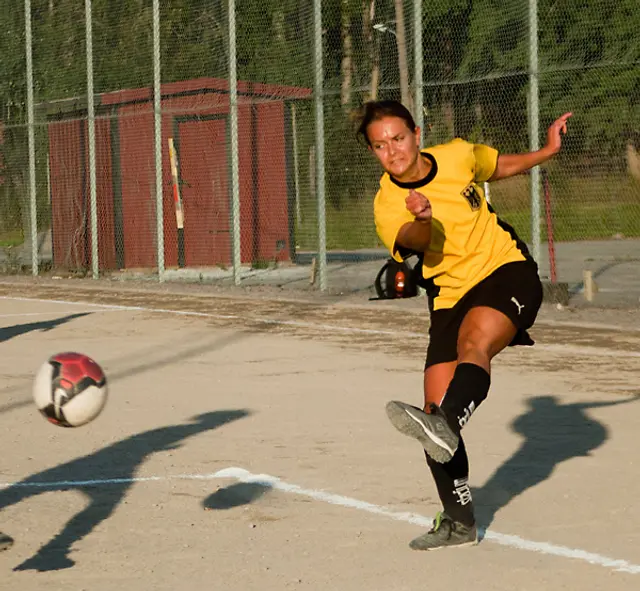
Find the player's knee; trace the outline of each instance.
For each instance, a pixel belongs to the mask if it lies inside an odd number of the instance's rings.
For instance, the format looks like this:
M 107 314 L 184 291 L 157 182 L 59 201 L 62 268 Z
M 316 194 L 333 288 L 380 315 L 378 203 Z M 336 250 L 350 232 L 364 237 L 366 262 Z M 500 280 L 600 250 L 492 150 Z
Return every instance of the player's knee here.
M 467 357 L 471 355 L 475 356 L 490 357 L 492 344 L 490 339 L 481 331 L 472 331 L 466 334 L 458 340 L 457 348 L 458 350 L 458 357 Z

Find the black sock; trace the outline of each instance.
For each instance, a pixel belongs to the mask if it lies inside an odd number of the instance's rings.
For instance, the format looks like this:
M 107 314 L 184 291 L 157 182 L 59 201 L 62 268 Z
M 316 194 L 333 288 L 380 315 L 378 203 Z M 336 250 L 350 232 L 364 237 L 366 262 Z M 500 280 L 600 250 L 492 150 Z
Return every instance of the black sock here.
M 452 459 L 444 464 L 434 461 L 425 453 L 426 458 L 436 484 L 437 490 L 445 512 L 450 518 L 467 526 L 475 524 L 474 512 L 470 489 L 468 485 L 469 467 L 468 458 L 463 440 L 460 438 L 459 445 Z
M 490 385 L 490 375 L 480 366 L 469 363 L 460 363 L 457 367 L 440 407 L 446 415 L 449 424 L 458 434 L 481 403 L 487 397 Z

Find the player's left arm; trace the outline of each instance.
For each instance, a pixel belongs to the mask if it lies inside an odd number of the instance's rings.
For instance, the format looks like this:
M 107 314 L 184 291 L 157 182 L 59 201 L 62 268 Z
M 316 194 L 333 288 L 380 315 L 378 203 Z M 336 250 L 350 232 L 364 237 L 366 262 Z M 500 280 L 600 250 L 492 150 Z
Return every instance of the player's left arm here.
M 547 161 L 560 151 L 562 142 L 561 135 L 567 134 L 567 119 L 573 115 L 570 112 L 563 115 L 555 121 L 549 128 L 547 132 L 547 141 L 544 147 L 536 151 L 522 154 L 499 154 L 496 167 L 489 181 L 493 181 L 510 177 L 521 173 Z

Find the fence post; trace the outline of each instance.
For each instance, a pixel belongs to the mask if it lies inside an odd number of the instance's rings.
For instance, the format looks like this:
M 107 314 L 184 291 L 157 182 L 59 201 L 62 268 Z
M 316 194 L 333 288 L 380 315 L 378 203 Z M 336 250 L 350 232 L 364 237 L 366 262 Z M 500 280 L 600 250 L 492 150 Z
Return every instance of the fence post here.
M 298 150 L 296 105 L 294 101 L 291 104 L 291 117 L 292 139 L 293 160 L 294 178 L 295 210 L 297 224 L 300 225 L 302 221 L 300 198 L 299 179 L 299 161 Z M 290 245 L 290 248 L 295 252 L 296 245 Z
M 231 212 L 232 234 L 232 245 L 233 275 L 234 285 L 240 285 L 241 248 L 240 203 L 239 176 L 238 112 L 237 83 L 236 34 L 236 27 L 235 0 L 229 0 L 228 5 L 229 47 L 229 77 L 230 123 L 231 166 L 232 202 Z
M 314 0 L 314 72 L 315 76 L 314 84 L 315 120 L 316 131 L 315 135 L 316 153 L 316 188 L 318 227 L 318 264 L 319 286 L 321 291 L 325 291 L 327 287 L 326 221 L 325 180 L 324 123 L 323 96 L 323 52 L 322 29 L 322 17 L 321 0 Z
M 89 164 L 90 221 L 91 241 L 92 277 L 98 279 L 99 273 L 97 206 L 95 139 L 95 119 L 94 96 L 93 61 L 92 32 L 92 0 L 85 0 L 86 59 L 87 77 L 88 148 Z
M 31 15 L 31 0 L 25 0 L 25 27 L 26 49 L 27 105 L 28 143 L 29 194 L 29 202 L 30 208 L 29 221 L 31 249 L 31 261 L 32 275 L 37 276 L 39 272 L 38 265 L 37 230 L 36 180 L 35 155 L 34 105 L 33 84 L 32 38 Z
M 416 119 L 416 123 L 420 130 L 420 144 L 421 148 L 425 136 L 424 131 L 423 93 L 423 61 L 422 48 L 423 38 L 422 15 L 422 0 L 414 0 L 414 23 L 413 27 L 414 39 L 414 115 Z
M 153 77 L 154 99 L 154 144 L 155 166 L 155 190 L 156 212 L 156 239 L 158 278 L 159 282 L 163 282 L 165 269 L 164 248 L 164 221 L 163 198 L 162 151 L 162 122 L 161 81 L 160 38 L 160 15 L 159 0 L 153 0 Z
M 537 0 L 529 0 L 529 120 L 529 135 L 530 151 L 537 151 L 539 147 L 539 83 L 538 60 L 538 33 Z M 537 165 L 531 171 L 530 179 L 531 203 L 531 229 L 532 253 L 535 260 L 540 262 L 540 169 Z

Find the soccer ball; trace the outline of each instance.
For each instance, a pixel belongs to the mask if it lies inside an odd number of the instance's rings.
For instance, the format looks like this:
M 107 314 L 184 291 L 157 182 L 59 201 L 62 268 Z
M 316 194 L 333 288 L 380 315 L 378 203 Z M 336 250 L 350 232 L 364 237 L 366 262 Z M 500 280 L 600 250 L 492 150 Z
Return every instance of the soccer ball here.
M 99 415 L 106 403 L 108 392 L 106 376 L 100 366 L 91 358 L 81 353 L 67 352 L 54 355 L 40 367 L 36 375 L 33 386 L 33 396 L 37 407 L 41 414 L 53 424 L 63 427 L 78 427 L 91 421 Z

